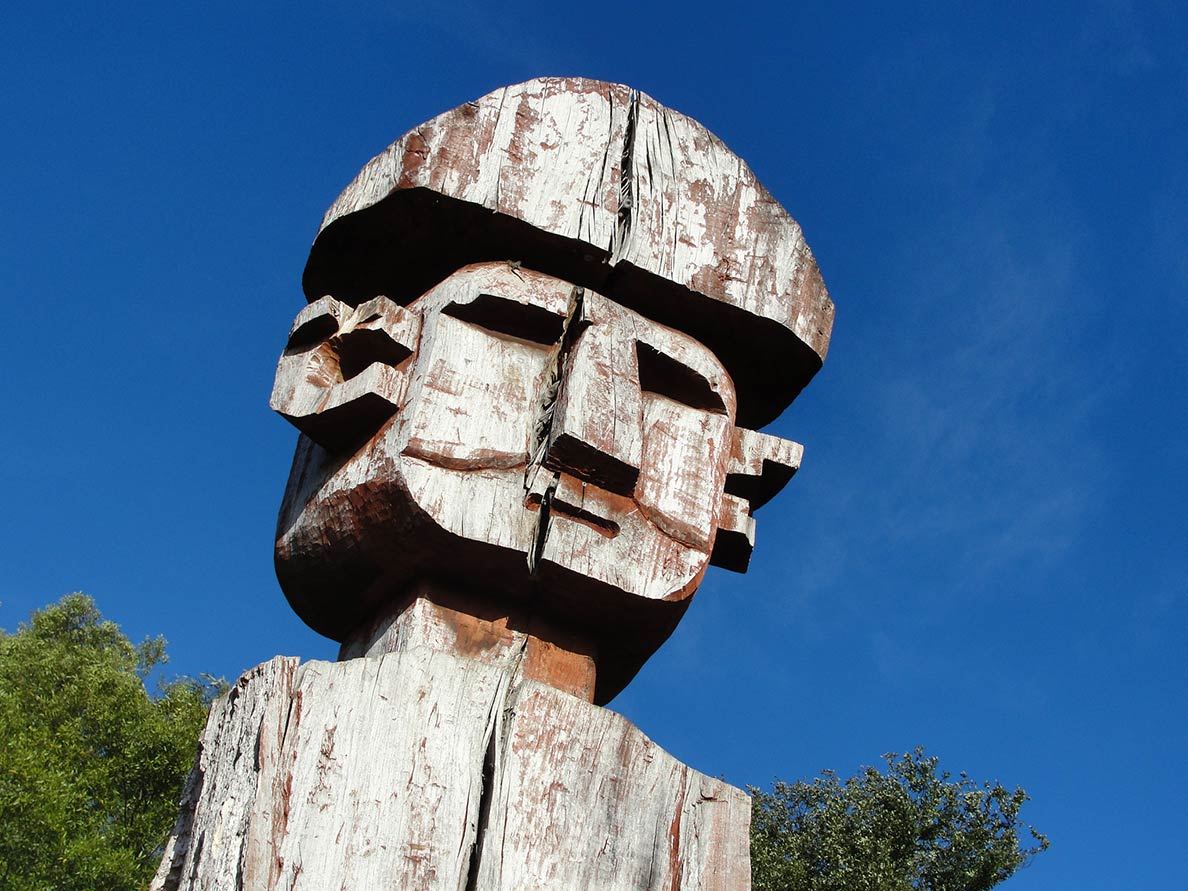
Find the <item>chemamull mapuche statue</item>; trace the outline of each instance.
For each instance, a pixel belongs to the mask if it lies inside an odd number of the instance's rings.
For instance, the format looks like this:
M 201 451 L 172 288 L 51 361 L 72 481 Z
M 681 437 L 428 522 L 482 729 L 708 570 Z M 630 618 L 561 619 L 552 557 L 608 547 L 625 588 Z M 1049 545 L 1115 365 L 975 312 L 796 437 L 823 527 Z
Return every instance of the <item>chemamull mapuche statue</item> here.
M 214 710 L 156 888 L 562 888 L 749 888 L 746 795 L 678 763 L 622 718 L 603 709 L 674 630 L 709 564 L 744 572 L 754 540 L 753 511 L 777 493 L 799 466 L 801 446 L 755 430 L 780 414 L 822 365 L 834 310 L 800 229 L 736 156 L 699 124 L 624 86 L 580 79 L 541 79 L 494 92 L 418 126 L 368 163 L 326 213 L 302 280 L 308 304 L 296 317 L 278 367 L 271 405 L 301 431 L 277 529 L 276 573 L 289 602 L 308 625 L 342 643 L 339 664 L 277 659 L 250 672 Z

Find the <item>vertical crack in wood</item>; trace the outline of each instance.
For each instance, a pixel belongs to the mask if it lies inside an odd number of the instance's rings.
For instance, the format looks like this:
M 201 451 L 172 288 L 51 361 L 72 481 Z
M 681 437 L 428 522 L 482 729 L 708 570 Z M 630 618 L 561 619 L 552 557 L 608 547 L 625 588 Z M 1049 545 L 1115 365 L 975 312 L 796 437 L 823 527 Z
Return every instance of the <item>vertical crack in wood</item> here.
M 689 777 L 687 769 L 681 772 L 673 816 L 668 833 L 669 870 L 671 885 L 671 891 L 678 891 L 682 886 L 684 863 L 681 856 L 682 848 L 682 822 L 686 799 L 688 791 Z
M 611 261 L 612 265 L 616 263 L 626 255 L 632 231 L 635 200 L 635 188 L 633 170 L 639 99 L 639 91 L 631 90 L 627 120 L 625 128 L 623 148 L 620 164 L 620 178 L 619 203 Z
M 506 748 L 506 741 L 503 737 L 509 724 L 508 713 L 512 706 L 514 678 L 519 675 L 519 671 L 502 675 L 493 696 L 486 721 L 484 758 L 481 772 L 478 811 L 475 834 L 466 869 L 460 888 L 466 891 L 477 891 L 481 877 L 482 858 L 485 838 L 496 793 L 497 767 Z
M 274 797 L 279 795 L 279 808 L 275 805 L 268 828 L 270 836 L 268 847 L 270 854 L 267 869 L 267 888 L 273 888 L 284 872 L 284 860 L 279 854 L 284 838 L 289 832 L 290 815 L 292 810 L 294 776 L 292 758 L 282 760 L 278 757 L 275 771 L 283 771 L 283 777 L 273 776 L 271 793 Z M 274 755 L 284 752 L 291 733 L 295 735 L 301 722 L 304 700 L 302 685 L 309 664 L 298 664 L 293 667 L 288 686 L 288 706 L 285 710 L 284 724 L 272 745 Z M 261 722 L 261 735 L 257 737 L 257 746 L 263 738 Z M 249 853 L 245 844 L 243 852 L 245 858 Z M 293 880 L 302 868 L 299 863 Z M 263 777 L 262 772 L 258 770 L 257 777 Z M 257 795 L 264 791 L 258 788 Z
M 552 352 L 544 379 L 539 415 L 534 428 L 534 439 L 530 460 L 525 472 L 524 488 L 526 497 L 535 489 L 537 475 L 542 469 L 548 453 L 556 405 L 564 373 L 566 356 L 588 323 L 584 315 L 584 288 L 574 287 L 571 292 L 566 316 L 560 337 Z M 559 474 L 555 473 L 540 497 L 538 513 L 527 558 L 529 571 L 532 576 L 536 575 L 543 554 L 548 532 L 551 503 L 559 481 Z
M 493 726 L 488 738 L 480 780 L 480 794 L 476 833 L 467 868 L 465 886 L 465 891 L 477 891 L 479 879 L 483 844 L 490 815 L 495 783 L 496 749 L 497 732 Z M 498 710 L 503 704 L 498 701 L 494 707 Z
M 536 576 L 542 559 L 548 532 L 552 502 L 559 480 L 559 474 L 554 473 L 553 477 L 550 481 L 542 496 L 538 511 L 537 522 L 533 532 L 532 545 L 528 554 L 528 562 L 529 572 L 532 577 Z

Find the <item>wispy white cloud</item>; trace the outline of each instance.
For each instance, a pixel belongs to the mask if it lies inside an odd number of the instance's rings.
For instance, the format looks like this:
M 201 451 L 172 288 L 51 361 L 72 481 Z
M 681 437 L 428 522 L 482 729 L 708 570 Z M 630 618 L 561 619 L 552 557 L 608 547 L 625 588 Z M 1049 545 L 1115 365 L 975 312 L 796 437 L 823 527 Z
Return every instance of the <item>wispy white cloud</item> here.
M 944 246 L 949 259 L 923 274 L 917 284 L 923 296 L 904 326 L 930 332 L 928 337 L 896 362 L 892 373 L 874 384 L 886 445 L 901 457 L 896 480 L 888 481 L 896 504 L 887 515 L 888 533 L 898 538 L 949 540 L 987 571 L 992 563 L 1045 553 L 1057 557 L 1069 544 L 1094 487 L 1101 484 L 1105 462 L 1089 425 L 1101 397 L 1102 376 L 1091 373 L 1075 344 L 1082 321 L 1078 316 L 1074 241 L 1057 235 L 1026 257 L 1006 232 L 1025 239 L 1035 234 L 1017 221 L 986 215 Z
M 829 361 L 846 365 L 826 378 L 837 406 L 823 412 L 820 425 L 839 424 L 862 440 L 836 444 L 831 455 L 807 442 L 806 480 L 795 483 L 787 497 L 812 499 L 795 532 L 798 553 L 788 584 L 800 593 L 781 603 L 782 616 L 809 635 L 824 610 L 837 622 L 885 621 L 900 608 L 920 621 L 941 623 L 968 604 L 1014 594 L 1020 579 L 1035 594 L 1084 539 L 1103 487 L 1113 486 L 1109 457 L 1102 446 L 1098 421 L 1115 394 L 1107 355 L 1091 341 L 1091 323 L 1109 302 L 1084 273 L 1093 246 L 1084 220 L 1054 197 L 1049 184 L 1059 164 L 1040 134 L 1031 143 L 1004 141 L 998 118 L 1012 91 L 1009 81 L 988 79 L 911 177 L 931 190 L 933 212 L 893 245 L 882 246 L 894 271 L 883 293 L 841 307 L 837 347 Z M 887 671 L 906 672 L 904 654 L 878 635 L 869 638 L 870 659 Z M 862 352 L 848 350 L 846 324 L 854 325 Z M 791 525 L 774 510 L 771 520 Z

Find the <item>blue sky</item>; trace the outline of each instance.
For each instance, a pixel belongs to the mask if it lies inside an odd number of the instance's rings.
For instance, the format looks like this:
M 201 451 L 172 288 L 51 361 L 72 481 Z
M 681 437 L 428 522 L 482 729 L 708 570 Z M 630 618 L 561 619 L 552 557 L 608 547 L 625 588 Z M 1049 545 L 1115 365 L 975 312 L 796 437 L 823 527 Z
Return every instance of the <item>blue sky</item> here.
M 694 767 L 744 785 L 841 771 L 923 743 L 950 769 L 1028 789 L 1027 818 L 1052 838 L 1053 848 L 1005 886 L 1017 890 L 1181 886 L 1188 789 L 1188 598 L 1186 398 L 1188 309 L 1188 15 L 1173 3 L 905 4 L 588 4 L 448 3 L 406 3 L 64 4 L 9 4 L 1 15 L 0 282 L 5 298 L 4 412 L 0 412 L 0 625 L 11 630 L 34 608 L 82 588 L 132 636 L 166 635 L 176 672 L 233 676 L 278 652 L 328 659 L 334 648 L 304 628 L 284 603 L 271 570 L 271 538 L 296 432 L 266 408 L 275 361 L 301 299 L 300 274 L 321 213 L 364 162 L 413 125 L 496 87 L 544 74 L 577 74 L 628 83 L 706 124 L 747 161 L 804 228 L 839 310 L 826 367 L 771 430 L 806 444 L 804 468 L 781 497 L 758 513 L 758 549 L 747 576 L 712 570 L 684 624 L 613 706 Z

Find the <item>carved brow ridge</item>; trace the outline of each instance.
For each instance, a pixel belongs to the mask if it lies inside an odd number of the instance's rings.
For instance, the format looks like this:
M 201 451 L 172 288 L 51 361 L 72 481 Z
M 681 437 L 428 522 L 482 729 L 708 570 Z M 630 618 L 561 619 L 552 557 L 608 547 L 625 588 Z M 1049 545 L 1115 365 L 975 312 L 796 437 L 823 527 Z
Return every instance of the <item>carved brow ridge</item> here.
M 466 303 L 452 302 L 442 309 L 442 313 L 495 334 L 524 340 L 543 345 L 557 344 L 563 334 L 564 319 L 545 308 L 487 293 L 482 293 Z M 693 408 L 720 414 L 728 413 L 723 398 L 702 374 L 643 341 L 637 339 L 636 346 L 640 386 L 641 391 L 656 393 Z

